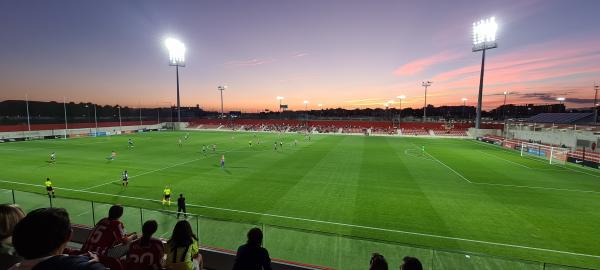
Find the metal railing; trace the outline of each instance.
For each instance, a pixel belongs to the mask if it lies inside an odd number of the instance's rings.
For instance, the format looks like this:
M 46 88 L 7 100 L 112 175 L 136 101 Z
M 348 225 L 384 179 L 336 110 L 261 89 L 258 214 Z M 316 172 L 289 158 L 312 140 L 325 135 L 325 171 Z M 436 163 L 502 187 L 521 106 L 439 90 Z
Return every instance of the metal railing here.
M 468 252 L 447 251 L 388 241 L 354 237 L 346 235 L 258 223 L 248 223 L 212 218 L 188 213 L 187 219 L 195 230 L 202 246 L 234 251 L 245 241 L 247 231 L 254 227 L 262 228 L 264 235 L 264 245 L 269 251 L 272 258 L 336 269 L 367 269 L 371 254 L 375 252 L 385 255 L 391 269 L 398 269 L 404 256 L 412 256 L 420 259 L 425 269 L 433 270 L 452 269 L 474 269 L 549 270 L 583 270 L 583 268 L 556 265 L 539 262 L 491 256 Z M 44 207 L 56 207 L 65 208 L 69 213 L 72 223 L 91 226 L 107 215 L 110 203 L 74 199 L 58 197 L 50 199 L 46 194 L 4 189 L 0 189 L 0 203 L 18 204 L 25 212 Z M 122 218 L 128 232 L 140 232 L 143 222 L 150 219 L 156 220 L 160 226 L 154 236 L 168 239 L 175 224 L 179 220 L 176 212 L 172 211 L 144 208 L 124 205 L 124 214 Z

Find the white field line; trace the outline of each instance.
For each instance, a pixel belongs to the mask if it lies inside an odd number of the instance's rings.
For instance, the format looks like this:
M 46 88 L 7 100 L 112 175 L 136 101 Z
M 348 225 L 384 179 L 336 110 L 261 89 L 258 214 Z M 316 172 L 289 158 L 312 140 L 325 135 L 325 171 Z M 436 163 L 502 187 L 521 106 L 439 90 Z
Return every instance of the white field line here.
M 197 159 L 190 160 L 172 165 L 165 167 L 149 171 L 129 177 L 129 179 L 131 179 L 159 171 L 164 170 L 178 166 L 183 165 L 197 161 L 203 158 L 195 158 Z M 108 182 L 107 182 L 82 189 L 83 191 L 88 190 L 107 185 L 115 182 L 122 181 L 120 180 L 113 180 Z
M 549 187 L 529 186 L 516 185 L 504 184 L 489 183 L 481 182 L 472 182 L 472 184 L 483 185 L 494 186 L 507 187 L 516 188 L 537 189 L 548 190 L 561 191 L 578 192 L 583 193 L 600 194 L 600 191 L 581 190 L 573 189 L 553 188 Z
M 557 167 L 580 173 L 585 174 L 590 176 L 599 178 L 600 176 L 599 174 L 587 173 L 589 172 L 582 171 L 578 169 L 570 168 L 568 164 L 562 165 L 564 166 L 552 165 L 548 164 L 548 163 L 541 159 L 537 158 L 532 158 L 524 156 L 522 157 L 527 159 L 537 161 L 549 166 L 559 166 Z M 513 153 L 515 153 L 514 150 L 507 149 L 501 146 L 495 145 L 491 145 L 491 144 L 475 140 L 472 142 L 496 149 L 499 149 Z M 582 169 L 586 170 L 590 170 L 590 169 L 583 167 Z
M 513 164 L 519 166 L 529 169 L 533 169 L 532 168 L 523 164 L 506 159 L 490 153 L 485 152 L 487 151 L 477 150 L 480 152 L 485 154 L 499 159 Z
M 431 157 L 431 158 L 444 166 L 457 175 L 461 178 L 469 183 L 474 183 L 468 179 L 461 174 L 456 171 L 449 166 L 444 163 L 429 153 L 425 151 L 423 152 L 425 153 Z
M 600 255 L 595 255 L 580 253 L 526 246 L 513 244 L 501 243 L 463 238 L 446 236 L 431 234 L 398 230 L 359 225 L 336 222 L 311 219 L 281 215 L 233 209 L 203 205 L 187 204 L 189 206 L 208 209 L 224 211 L 261 216 L 266 217 L 271 217 L 292 220 L 340 226 L 372 230 L 396 233 L 419 236 L 433 238 L 458 241 L 505 247 L 539 251 L 585 257 L 596 258 L 600 259 Z M 87 191 L 65 188 L 55 187 L 59 189 L 70 191 L 94 194 L 115 197 L 154 202 L 162 202 L 159 200 L 111 194 L 99 192 Z M 17 182 L 4 180 L 0 180 L 0 182 L 21 185 L 43 187 L 43 185 Z
M 191 160 L 186 161 L 172 165 L 165 167 L 149 171 L 129 177 L 129 179 L 131 179 L 145 175 L 159 171 L 160 171 L 187 164 L 200 160 L 204 159 L 208 157 L 208 155 L 207 155 L 202 156 L 202 157 Z M 119 180 L 114 180 L 103 183 L 97 185 L 82 189 L 83 190 L 90 190 L 99 187 L 111 184 L 112 183 L 122 181 L 122 179 L 117 179 Z M 233 152 L 236 150 L 230 150 L 223 152 L 219 153 L 219 154 L 230 153 L 228 152 Z
M 20 149 L 8 148 L 0 147 L 0 150 L 5 151 L 20 151 L 18 152 L 24 151 L 28 151 L 26 150 Z
M 531 186 L 515 185 L 501 184 L 481 182 L 475 182 L 471 181 L 458 172 L 435 157 L 427 152 L 425 152 L 435 160 L 466 181 L 470 184 L 484 185 L 493 186 L 505 187 L 520 188 L 532 189 L 547 190 L 558 191 L 577 192 L 581 193 L 600 194 L 600 191 L 581 190 L 573 189 L 554 188 L 550 187 Z
M 418 149 L 409 148 L 404 150 L 404 154 L 408 156 L 422 159 L 430 161 L 433 159 L 425 157 L 422 155 L 413 154 L 411 150 L 416 150 Z M 421 151 L 419 150 L 418 150 L 419 152 Z

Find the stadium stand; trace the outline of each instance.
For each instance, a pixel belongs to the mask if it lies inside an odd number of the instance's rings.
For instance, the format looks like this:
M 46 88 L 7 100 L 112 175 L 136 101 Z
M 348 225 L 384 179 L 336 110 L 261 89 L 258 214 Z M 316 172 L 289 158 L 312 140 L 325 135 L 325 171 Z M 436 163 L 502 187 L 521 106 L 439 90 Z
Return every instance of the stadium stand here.
M 537 115 L 536 115 L 526 119 L 525 122 L 534 123 L 544 123 L 565 124 L 582 124 L 591 123 L 593 120 L 593 113 L 542 113 Z
M 307 121 L 295 120 L 271 119 L 197 119 L 189 123 L 189 128 L 198 129 L 217 129 L 221 127 L 230 130 L 259 131 L 298 132 L 335 133 L 354 134 L 364 134 L 369 130 L 371 134 L 390 135 L 425 136 L 445 136 L 466 137 L 468 128 L 473 126 L 469 123 L 456 123 L 450 124 L 444 123 L 424 122 L 407 122 L 396 124 L 386 121 L 362 121 L 332 120 L 311 120 Z M 484 124 L 483 128 L 502 128 L 503 124 Z

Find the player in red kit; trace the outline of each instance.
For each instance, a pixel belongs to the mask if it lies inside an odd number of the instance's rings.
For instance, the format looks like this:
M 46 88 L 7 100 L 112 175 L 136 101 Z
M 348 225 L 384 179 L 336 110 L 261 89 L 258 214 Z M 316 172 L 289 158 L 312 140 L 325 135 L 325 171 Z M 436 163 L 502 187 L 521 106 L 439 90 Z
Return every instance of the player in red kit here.
M 135 233 L 128 235 L 125 231 L 124 225 L 119 219 L 123 214 L 123 207 L 119 205 L 113 205 L 109 210 L 109 214 L 107 218 L 101 219 L 96 225 L 88 238 L 82 247 L 82 251 L 88 251 L 95 252 L 101 255 L 107 255 L 108 250 L 118 245 L 129 242 L 132 239 L 137 238 Z M 124 254 L 126 250 L 117 252 Z
M 128 251 L 125 265 L 127 270 L 157 270 L 162 269 L 164 253 L 164 246 L 162 241 L 151 236 L 157 231 L 158 223 L 154 220 L 149 220 L 144 223 L 142 229 L 142 234 L 141 238 L 136 240 L 131 243 Z

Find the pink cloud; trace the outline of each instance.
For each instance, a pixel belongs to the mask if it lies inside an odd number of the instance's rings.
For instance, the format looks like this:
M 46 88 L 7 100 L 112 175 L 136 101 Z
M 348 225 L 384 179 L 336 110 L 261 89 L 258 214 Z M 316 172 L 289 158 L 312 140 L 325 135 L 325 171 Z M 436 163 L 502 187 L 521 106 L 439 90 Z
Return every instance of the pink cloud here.
M 254 58 L 256 59 L 242 60 L 234 60 L 226 62 L 225 65 L 226 66 L 240 67 L 255 66 L 261 65 L 273 62 L 275 61 L 272 59 L 260 59 Z
M 463 54 L 445 51 L 440 53 L 427 57 L 415 60 L 405 64 L 395 70 L 394 73 L 399 76 L 406 76 L 415 75 L 420 73 L 429 67 L 436 64 L 453 60 L 459 58 Z

